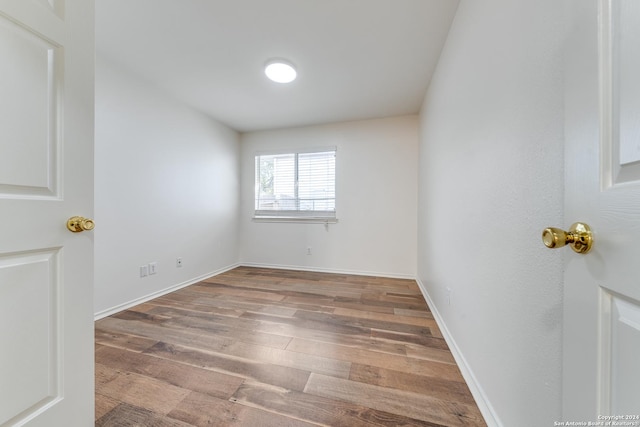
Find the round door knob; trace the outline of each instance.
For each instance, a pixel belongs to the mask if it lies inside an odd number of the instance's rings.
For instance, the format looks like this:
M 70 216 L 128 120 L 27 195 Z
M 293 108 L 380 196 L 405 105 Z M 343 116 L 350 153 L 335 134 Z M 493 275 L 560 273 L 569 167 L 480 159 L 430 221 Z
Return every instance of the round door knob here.
M 558 228 L 550 227 L 543 230 L 542 235 L 542 240 L 546 247 L 551 248 L 557 248 L 562 247 L 568 244 L 575 252 L 584 254 L 590 251 L 593 244 L 593 236 L 590 227 L 586 224 L 577 222 L 572 225 L 568 232 Z
M 75 216 L 70 218 L 67 222 L 67 227 L 69 231 L 76 232 L 89 231 L 94 229 L 96 223 L 91 219 L 86 218 L 79 216 Z

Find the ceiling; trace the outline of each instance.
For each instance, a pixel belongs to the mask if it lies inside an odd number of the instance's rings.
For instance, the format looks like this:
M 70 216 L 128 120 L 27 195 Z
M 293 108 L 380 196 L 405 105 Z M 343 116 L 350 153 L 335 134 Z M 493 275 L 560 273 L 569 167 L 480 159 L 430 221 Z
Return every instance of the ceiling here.
M 152 82 L 180 100 L 240 132 L 411 114 L 418 112 L 459 0 L 96 0 L 96 46 L 99 55 Z M 263 73 L 263 66 L 270 58 L 284 58 L 297 65 L 298 79 L 289 85 L 270 82 Z

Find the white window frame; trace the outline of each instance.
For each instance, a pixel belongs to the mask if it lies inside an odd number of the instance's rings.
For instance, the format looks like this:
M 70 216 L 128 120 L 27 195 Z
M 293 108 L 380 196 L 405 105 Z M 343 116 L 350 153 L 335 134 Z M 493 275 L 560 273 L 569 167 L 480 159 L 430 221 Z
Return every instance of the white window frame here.
M 260 222 L 289 222 L 334 223 L 338 222 L 336 215 L 336 209 L 330 211 L 288 210 L 261 210 L 257 209 L 257 197 L 256 193 L 258 189 L 257 176 L 259 172 L 258 158 L 261 156 L 287 155 L 295 155 L 295 161 L 294 183 L 296 195 L 298 190 L 298 156 L 301 154 L 307 154 L 329 152 L 333 151 L 336 158 L 336 169 L 334 172 L 334 192 L 336 192 L 337 184 L 336 180 L 337 172 L 337 147 L 333 146 L 329 147 L 323 147 L 299 149 L 288 149 L 259 151 L 255 153 L 254 160 L 254 213 L 253 220 Z M 295 201 L 299 203 L 297 196 Z

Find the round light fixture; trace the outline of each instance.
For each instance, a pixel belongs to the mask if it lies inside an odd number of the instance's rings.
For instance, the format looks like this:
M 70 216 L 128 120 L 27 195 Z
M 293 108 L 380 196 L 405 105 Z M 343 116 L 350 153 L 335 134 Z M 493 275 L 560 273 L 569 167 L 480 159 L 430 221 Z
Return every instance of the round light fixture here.
M 289 83 L 295 80 L 297 76 L 297 72 L 293 65 L 289 62 L 285 60 L 279 59 L 274 59 L 267 62 L 265 68 L 265 73 L 267 77 L 271 80 L 275 82 L 282 83 Z

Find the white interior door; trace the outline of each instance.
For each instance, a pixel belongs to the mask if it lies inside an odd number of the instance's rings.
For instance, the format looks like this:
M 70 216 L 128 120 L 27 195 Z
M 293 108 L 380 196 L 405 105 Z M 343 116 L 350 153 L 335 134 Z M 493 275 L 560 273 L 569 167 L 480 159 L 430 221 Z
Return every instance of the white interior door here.
M 566 222 L 583 221 L 594 229 L 594 246 L 590 253 L 582 255 L 566 249 L 563 366 L 563 416 L 566 421 L 607 421 L 602 416 L 621 416 L 623 421 L 640 425 L 640 293 L 640 2 L 636 0 L 568 0 L 568 16 L 570 20 L 566 54 L 566 197 Z
M 91 216 L 93 208 L 93 135 L 94 17 L 93 0 L 0 0 L 0 426 L 22 425 L 56 427 L 93 425 L 93 238 L 91 232 L 73 233 L 66 229 L 67 218 L 76 215 Z

